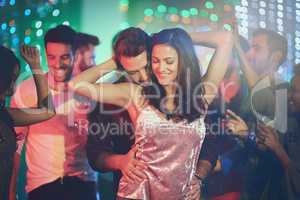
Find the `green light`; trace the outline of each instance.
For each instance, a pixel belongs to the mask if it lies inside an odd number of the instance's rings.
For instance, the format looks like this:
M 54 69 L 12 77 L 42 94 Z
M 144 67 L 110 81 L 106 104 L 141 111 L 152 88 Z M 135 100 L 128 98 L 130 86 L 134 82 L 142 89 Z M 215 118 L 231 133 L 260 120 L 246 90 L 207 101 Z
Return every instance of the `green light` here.
M 178 13 L 178 9 L 174 7 L 169 7 L 168 12 L 171 14 L 177 14 Z
M 69 26 L 70 24 L 70 22 L 69 21 L 65 21 L 64 20 L 63 25 L 65 25 Z
M 56 27 L 57 25 L 57 23 L 52 23 L 52 25 L 51 23 L 49 27 L 52 28 Z
M 148 8 L 144 10 L 144 15 L 147 16 L 151 16 L 155 13 L 154 12 L 152 9 Z
M 125 6 L 129 4 L 129 0 L 120 0 L 120 5 L 125 5 Z
M 167 11 L 167 7 L 164 5 L 162 4 L 157 7 L 158 12 L 163 13 L 165 13 Z
M 38 30 L 42 25 L 42 21 L 38 21 L 35 23 L 35 26 Z
M 213 9 L 214 7 L 214 3 L 210 1 L 208 1 L 205 3 L 205 7 L 208 9 Z
M 232 30 L 232 26 L 229 24 L 224 24 L 224 29 L 230 31 Z
M 219 21 L 219 17 L 215 14 L 211 14 L 209 18 L 210 18 L 211 21 L 215 22 Z
M 184 17 L 189 17 L 190 15 L 189 11 L 187 10 L 182 10 L 180 13 L 181 16 Z
M 241 1 L 240 3 L 240 0 L 224 0 L 224 3 L 234 5 L 240 5 Z
M 202 17 L 208 17 L 209 15 L 207 11 L 203 10 L 201 10 L 199 14 L 201 18 Z
M 44 30 L 40 29 L 36 32 L 36 35 L 37 37 L 41 37 L 43 35 L 43 31 Z
M 156 16 L 154 17 L 163 17 L 164 15 L 164 13 L 156 11 L 154 15 Z
M 190 10 L 190 14 L 194 16 L 198 15 L 198 9 L 196 8 L 191 8 Z
M 232 4 L 235 5 L 240 5 L 241 3 L 241 1 L 239 0 L 232 0 Z
M 59 9 L 55 9 L 52 13 L 53 16 L 55 17 L 59 16 L 60 12 L 60 10 Z

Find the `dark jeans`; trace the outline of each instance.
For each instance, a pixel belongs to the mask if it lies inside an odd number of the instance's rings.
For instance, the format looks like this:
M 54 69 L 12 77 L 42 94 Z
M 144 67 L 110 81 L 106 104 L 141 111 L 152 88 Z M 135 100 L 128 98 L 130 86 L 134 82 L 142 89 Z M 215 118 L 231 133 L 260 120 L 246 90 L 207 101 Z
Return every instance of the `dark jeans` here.
M 64 177 L 56 180 L 50 183 L 41 186 L 28 193 L 28 200 L 97 200 L 97 196 L 96 183 L 92 181 L 82 181 L 80 178 L 76 177 Z
M 13 155 L 11 156 L 3 155 L 2 156 L 0 152 L 0 199 L 3 200 L 9 199 L 8 198 L 10 181 L 12 173 L 13 167 Z

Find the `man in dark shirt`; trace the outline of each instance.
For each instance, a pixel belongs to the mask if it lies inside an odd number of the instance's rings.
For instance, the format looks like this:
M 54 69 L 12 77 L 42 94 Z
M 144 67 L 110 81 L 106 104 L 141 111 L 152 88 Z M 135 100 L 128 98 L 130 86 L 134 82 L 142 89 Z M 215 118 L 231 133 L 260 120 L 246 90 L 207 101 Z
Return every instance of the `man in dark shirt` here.
M 268 199 L 276 200 L 283 199 L 296 200 L 300 199 L 300 161 L 299 157 L 300 151 L 300 132 L 299 134 L 300 123 L 300 65 L 296 65 L 294 69 L 294 75 L 291 81 L 290 89 L 289 94 L 289 114 L 287 122 L 287 130 L 283 135 L 271 127 L 263 126 L 258 126 L 259 132 L 257 135 L 258 142 L 265 146 L 269 151 L 272 157 L 277 168 L 277 172 L 272 174 L 268 181 L 268 184 L 264 191 L 263 198 Z M 274 165 L 270 167 L 274 168 Z M 274 170 L 270 168 L 269 170 Z
M 143 173 L 139 168 L 141 164 L 135 158 L 135 154 L 136 148 L 130 148 L 134 143 L 134 134 L 132 124 L 126 109 L 117 107 L 116 106 L 99 104 L 95 111 L 90 116 L 90 120 L 89 133 L 87 145 L 87 154 L 90 164 L 94 170 L 102 172 L 114 171 L 114 183 L 113 190 L 116 192 L 118 188 L 118 184 L 121 176 L 122 175 L 129 179 L 133 179 L 136 177 L 144 177 Z M 138 28 L 133 28 L 131 27 L 120 32 L 117 36 L 113 47 L 114 53 L 114 57 L 111 63 L 116 64 L 119 70 L 125 72 L 129 76 L 122 77 L 117 82 L 127 81 L 129 79 L 137 84 L 141 84 L 149 79 L 148 73 L 149 63 L 149 42 L 150 38 L 145 32 Z

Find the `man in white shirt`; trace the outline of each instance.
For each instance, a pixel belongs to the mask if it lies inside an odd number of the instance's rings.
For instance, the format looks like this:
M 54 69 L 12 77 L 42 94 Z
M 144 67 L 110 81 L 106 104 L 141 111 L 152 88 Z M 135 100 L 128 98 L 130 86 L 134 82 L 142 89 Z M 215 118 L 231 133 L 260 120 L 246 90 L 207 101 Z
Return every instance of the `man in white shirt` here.
M 41 199 L 46 200 L 73 199 L 97 199 L 96 184 L 96 174 L 90 167 L 87 160 L 85 148 L 87 137 L 87 130 L 88 124 L 87 115 L 93 107 L 93 104 L 85 99 L 76 97 L 73 93 L 68 90 L 67 83 L 70 80 L 74 66 L 75 44 L 76 33 L 71 27 L 60 25 L 47 32 L 44 38 L 49 72 L 47 76 L 57 115 L 52 119 L 36 125 L 24 128 L 23 132 L 27 132 L 26 150 L 27 178 L 26 190 L 28 193 L 29 200 Z M 14 104 L 20 107 L 25 106 L 33 106 L 36 102 L 36 95 L 33 91 L 34 85 L 31 78 L 22 82 L 18 88 L 14 97 Z M 25 89 L 30 95 L 22 93 Z

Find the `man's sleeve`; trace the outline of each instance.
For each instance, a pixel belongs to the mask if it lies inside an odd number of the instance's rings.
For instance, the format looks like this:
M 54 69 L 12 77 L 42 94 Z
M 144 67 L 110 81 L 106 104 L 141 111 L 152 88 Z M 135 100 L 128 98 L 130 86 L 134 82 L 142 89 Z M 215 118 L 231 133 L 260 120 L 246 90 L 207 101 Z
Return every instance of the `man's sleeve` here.
M 219 152 L 218 151 L 218 144 L 217 136 L 212 135 L 208 134 L 209 135 L 206 135 L 204 140 L 202 146 L 199 158 L 199 160 L 206 160 L 210 162 L 212 166 L 212 168 L 214 168 L 218 159 Z
M 101 171 L 101 167 L 103 167 L 96 163 L 99 163 L 97 159 L 101 159 L 101 155 L 102 155 L 106 153 L 113 153 L 113 141 L 112 137 L 110 133 L 110 126 L 112 122 L 112 120 L 111 116 L 104 115 L 99 112 L 99 106 L 90 114 L 89 119 L 90 122 L 89 127 L 88 134 L 88 138 L 86 146 L 87 155 L 89 163 L 94 170 Z
M 289 165 L 287 170 L 285 174 L 285 180 L 287 191 L 287 195 L 289 198 L 287 199 L 300 199 L 300 166 L 293 162 L 292 161 Z

